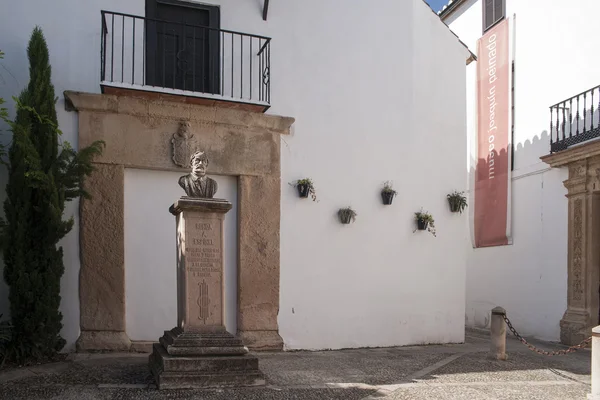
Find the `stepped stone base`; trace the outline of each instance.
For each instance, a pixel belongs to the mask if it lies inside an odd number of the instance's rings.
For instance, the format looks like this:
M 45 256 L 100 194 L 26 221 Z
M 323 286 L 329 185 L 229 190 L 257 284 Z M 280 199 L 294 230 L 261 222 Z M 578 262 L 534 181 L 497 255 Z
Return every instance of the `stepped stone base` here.
M 149 358 L 149 366 L 159 389 L 215 388 L 265 385 L 264 376 L 258 367 L 258 358 L 246 354 L 249 352 L 240 339 L 226 332 L 212 333 L 185 332 L 178 327 L 166 332 L 160 339 L 160 343 L 153 344 L 153 351 Z
M 240 339 L 225 331 L 213 333 L 185 332 L 180 328 L 174 328 L 169 331 L 165 331 L 164 336 L 160 338 L 160 342 L 166 350 L 169 355 L 176 356 L 229 355 L 243 355 L 248 353 L 248 350 Z

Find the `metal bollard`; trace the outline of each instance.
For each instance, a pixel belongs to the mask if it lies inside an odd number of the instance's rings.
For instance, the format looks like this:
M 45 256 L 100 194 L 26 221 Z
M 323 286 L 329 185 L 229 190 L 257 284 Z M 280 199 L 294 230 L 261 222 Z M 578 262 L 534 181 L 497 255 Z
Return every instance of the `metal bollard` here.
M 592 344 L 591 367 L 591 394 L 587 395 L 588 400 L 600 400 L 600 326 L 597 326 L 592 329 Z
M 507 360 L 506 347 L 506 327 L 504 319 L 506 312 L 504 308 L 500 307 L 495 307 L 492 311 L 490 331 L 490 337 L 491 341 L 490 350 L 490 357 L 499 360 Z

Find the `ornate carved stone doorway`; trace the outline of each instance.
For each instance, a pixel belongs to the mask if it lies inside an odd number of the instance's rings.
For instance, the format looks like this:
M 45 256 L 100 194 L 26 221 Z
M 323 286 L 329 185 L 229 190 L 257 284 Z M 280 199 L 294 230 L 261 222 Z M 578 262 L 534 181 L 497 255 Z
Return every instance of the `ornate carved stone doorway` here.
M 561 342 L 568 345 L 575 345 L 591 335 L 591 328 L 599 324 L 600 316 L 600 172 L 600 141 L 594 141 L 553 154 L 542 157 L 543 161 L 554 167 L 567 167 L 569 171 L 568 179 L 563 182 L 568 191 L 568 273 L 567 308 L 560 323 L 561 333 Z

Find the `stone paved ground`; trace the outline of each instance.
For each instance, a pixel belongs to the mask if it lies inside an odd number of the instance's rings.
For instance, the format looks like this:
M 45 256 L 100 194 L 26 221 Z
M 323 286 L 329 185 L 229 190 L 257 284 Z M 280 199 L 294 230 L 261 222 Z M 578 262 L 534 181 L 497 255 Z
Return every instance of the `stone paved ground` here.
M 508 346 L 509 360 L 504 362 L 487 359 L 488 342 L 486 337 L 476 332 L 468 332 L 467 343 L 459 345 L 430 346 L 314 352 L 263 353 L 259 355 L 261 368 L 267 377 L 267 386 L 262 388 L 161 391 L 156 390 L 147 369 L 147 356 L 138 354 L 74 355 L 66 362 L 0 372 L 0 399 L 56 399 L 79 400 L 156 399 L 259 400 L 309 399 L 372 400 L 431 399 L 440 400 L 451 399 L 546 400 L 585 399 L 590 390 L 590 350 L 559 357 L 550 357 L 537 355 L 518 342 L 509 339 Z M 556 349 L 559 345 L 545 345 Z

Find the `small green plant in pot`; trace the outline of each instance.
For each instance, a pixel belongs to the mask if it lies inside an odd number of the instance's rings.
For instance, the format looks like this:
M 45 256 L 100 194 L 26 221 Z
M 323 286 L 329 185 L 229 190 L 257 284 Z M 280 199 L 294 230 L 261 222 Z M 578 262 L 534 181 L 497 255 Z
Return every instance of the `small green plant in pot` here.
M 435 238 L 436 234 L 435 222 L 433 217 L 430 213 L 422 211 L 415 213 L 415 219 L 417 223 L 417 230 L 426 230 L 430 232 Z
M 289 184 L 297 188 L 297 190 L 300 198 L 308 198 L 309 194 L 311 196 L 313 201 L 316 201 L 316 193 L 313 182 L 310 178 L 304 178 L 291 183 Z
M 455 213 L 457 212 L 462 214 L 462 213 L 467 206 L 467 201 L 466 197 L 463 192 L 454 191 L 454 192 L 447 195 L 448 200 L 451 212 Z
M 394 197 L 397 193 L 398 192 L 393 189 L 391 181 L 386 181 L 383 188 L 381 192 L 382 199 L 384 205 L 391 205 Z
M 348 224 L 355 221 L 357 214 L 351 207 L 349 207 L 345 208 L 339 209 L 338 214 L 339 219 L 340 217 L 340 222 L 343 224 Z

